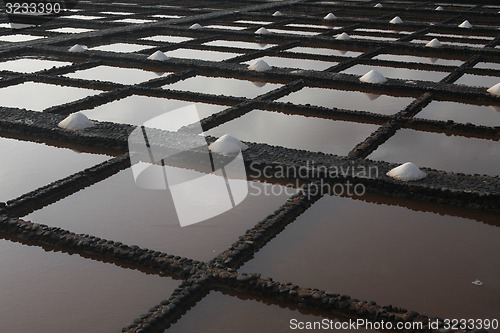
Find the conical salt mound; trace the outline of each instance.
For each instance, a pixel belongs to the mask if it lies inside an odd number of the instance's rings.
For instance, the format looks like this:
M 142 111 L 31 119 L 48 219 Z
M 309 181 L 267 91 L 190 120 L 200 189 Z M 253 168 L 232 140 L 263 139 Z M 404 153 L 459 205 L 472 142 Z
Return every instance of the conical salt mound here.
M 166 54 L 160 51 L 156 51 L 147 58 L 147 59 L 151 60 L 164 61 L 169 59 L 169 57 L 165 55 Z
M 493 95 L 500 96 L 500 83 L 497 83 L 497 84 L 493 86 L 488 89 L 487 88 L 487 93 L 488 92 Z
M 436 38 L 434 38 L 425 45 L 427 47 L 441 47 L 442 45 L 440 41 Z
M 378 3 L 373 7 L 376 8 L 381 8 L 384 6 L 380 3 Z
M 255 34 L 270 34 L 271 32 L 265 28 L 263 27 L 259 28 L 259 29 L 255 31 Z
M 439 6 L 434 9 L 437 11 L 441 11 L 445 9 L 441 6 Z
M 405 163 L 392 169 L 386 173 L 387 176 L 403 181 L 409 181 L 418 180 L 426 177 L 428 175 L 424 171 L 420 170 L 416 165 L 410 162 Z
M 336 40 L 351 40 L 351 37 L 346 33 L 344 32 L 340 34 L 335 37 Z
M 84 45 L 81 45 L 77 44 L 68 49 L 69 52 L 80 53 L 84 52 L 88 50 L 88 47 Z
M 468 28 L 466 29 L 472 28 L 472 27 L 471 23 L 467 20 L 466 20 L 459 25 L 458 26 L 458 27 L 463 28 Z
M 85 128 L 93 126 L 93 122 L 88 119 L 84 114 L 80 112 L 77 112 L 70 115 L 63 120 L 58 124 L 58 127 L 69 130 L 78 130 L 85 129 Z
M 240 141 L 240 140 L 228 134 L 226 134 L 217 139 L 216 141 L 209 145 L 209 149 L 213 152 L 219 153 L 225 155 L 237 153 L 241 150 L 242 151 L 248 149 L 248 146 Z
M 197 23 L 194 24 L 189 27 L 189 29 L 194 29 L 194 30 L 203 28 L 203 26 Z
M 367 73 L 359 78 L 359 79 L 361 82 L 370 83 L 383 83 L 387 80 L 386 79 L 381 73 L 376 70 L 372 70 Z
M 389 23 L 394 24 L 399 24 L 403 23 L 402 19 L 398 16 L 394 17 L 391 21 L 390 19 Z
M 264 60 L 258 59 L 260 60 L 255 61 L 248 66 L 248 69 L 251 70 L 260 72 L 270 70 L 271 68 Z
M 282 14 L 280 11 L 276 11 L 271 15 L 274 16 L 283 16 L 283 12 Z
M 332 13 L 328 13 L 324 18 L 324 20 L 335 20 L 337 17 Z

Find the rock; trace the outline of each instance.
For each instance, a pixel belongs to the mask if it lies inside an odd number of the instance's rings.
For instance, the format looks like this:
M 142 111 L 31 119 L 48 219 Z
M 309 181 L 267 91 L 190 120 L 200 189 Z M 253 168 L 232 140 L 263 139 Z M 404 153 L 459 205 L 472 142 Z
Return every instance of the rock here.
M 59 122 L 58 127 L 69 130 L 79 130 L 84 129 L 90 127 L 94 125 L 94 123 L 87 118 L 84 114 L 80 112 L 76 112 L 71 114 L 63 120 Z
M 68 51 L 71 52 L 76 53 L 80 53 L 84 52 L 88 50 L 88 47 L 84 45 L 76 44 L 74 46 L 70 47 Z
M 324 18 L 324 20 L 334 20 L 338 18 L 332 13 L 328 13 Z
M 370 83 L 382 83 L 386 82 L 386 78 L 379 72 L 376 70 L 372 70 L 370 71 L 359 78 L 359 79 L 361 82 Z
M 257 71 L 260 72 L 270 70 L 272 67 L 267 64 L 264 60 L 260 59 L 251 63 L 248 67 L 249 70 Z
M 416 165 L 410 162 L 407 162 L 403 164 L 390 170 L 386 175 L 395 179 L 405 181 L 409 181 L 418 180 L 426 177 L 428 175 L 424 171 L 420 170 Z
M 169 59 L 169 57 L 165 55 L 166 54 L 160 51 L 156 51 L 147 58 L 147 59 L 151 60 L 164 61 Z
M 395 17 L 391 20 L 388 22 L 391 24 L 401 24 L 403 23 L 402 19 L 398 16 Z

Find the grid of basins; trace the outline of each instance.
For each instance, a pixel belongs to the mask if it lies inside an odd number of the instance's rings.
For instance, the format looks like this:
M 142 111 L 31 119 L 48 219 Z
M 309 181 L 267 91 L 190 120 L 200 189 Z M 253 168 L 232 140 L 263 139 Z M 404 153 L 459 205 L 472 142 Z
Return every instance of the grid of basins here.
M 56 19 L 37 26 L 9 23 L 3 8 L 0 14 L 0 243 L 0 324 L 4 332 L 216 332 L 288 332 L 292 319 L 302 323 L 323 321 L 339 325 L 353 319 L 391 323 L 383 329 L 367 325 L 356 332 L 403 331 L 442 332 L 447 318 L 500 320 L 500 97 L 486 91 L 500 82 L 500 6 L 493 1 L 209 1 L 121 1 L 114 3 L 82 1 Z M 236 207 L 199 224 L 180 227 L 170 192 L 140 189 L 134 182 L 127 140 L 133 129 L 165 112 L 195 106 L 208 143 L 225 134 L 235 135 L 250 147 L 243 154 L 249 178 L 236 180 L 250 188 L 248 197 Z M 423 180 L 404 182 L 385 176 L 388 170 L 410 160 L 428 173 Z M 95 123 L 91 128 L 75 131 L 63 130 L 56 125 L 73 112 L 81 112 Z M 374 68 L 388 79 L 380 83 L 363 83 L 358 78 Z M 350 183 L 364 187 L 363 195 L 350 195 L 334 186 Z M 156 131 L 167 147 L 179 139 L 170 132 Z M 248 66 L 260 59 L 272 67 L 265 71 L 250 70 Z M 147 59 L 158 50 L 169 58 L 163 61 Z M 69 52 L 76 43 L 89 47 L 83 52 Z M 438 48 L 425 45 L 436 37 L 442 43 Z M 180 161 L 176 168 L 191 167 L 190 161 Z M 193 136 L 188 125 L 182 135 Z M 467 19 L 473 27 L 459 27 Z

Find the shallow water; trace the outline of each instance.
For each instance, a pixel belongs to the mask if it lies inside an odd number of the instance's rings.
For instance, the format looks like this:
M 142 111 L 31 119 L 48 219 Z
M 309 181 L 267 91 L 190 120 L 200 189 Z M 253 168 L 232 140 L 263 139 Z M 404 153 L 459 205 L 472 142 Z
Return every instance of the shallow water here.
M 204 43 L 204 45 L 214 46 L 229 47 L 237 48 L 258 49 L 265 49 L 277 45 L 275 44 L 264 44 L 249 42 L 238 41 L 220 40 L 215 40 L 215 41 Z
M 182 48 L 166 52 L 166 56 L 185 59 L 196 59 L 208 61 L 221 61 L 235 57 L 242 54 L 236 53 L 226 52 L 210 51 L 204 50 L 186 49 Z
M 83 20 L 97 20 L 105 18 L 101 16 L 81 15 L 71 15 L 69 16 L 64 16 L 64 18 Z
M 28 82 L 16 85 L 0 88 L 0 106 L 11 107 L 24 108 L 36 111 L 42 111 L 50 107 L 60 105 L 100 93 L 101 91 L 88 89 L 54 85 L 42 83 Z M 19 98 L 19 96 L 29 96 L 29 98 Z
M 461 84 L 471 86 L 487 87 L 488 88 L 500 83 L 500 78 L 496 76 L 477 75 L 471 74 L 463 74 L 458 80 L 453 83 L 457 84 Z
M 272 23 L 271 21 L 266 21 L 254 20 L 238 20 L 233 22 L 236 23 L 249 24 L 264 25 Z
M 227 108 L 228 106 L 200 103 L 196 103 L 185 101 L 133 95 L 120 100 L 107 103 L 89 110 L 81 111 L 90 119 L 101 121 L 107 121 L 141 126 L 145 121 L 170 111 L 185 107 L 195 106 L 201 120 L 210 115 L 221 111 Z
M 318 35 L 321 33 L 319 32 L 301 31 L 294 30 L 280 29 L 268 29 L 270 32 L 278 34 L 283 34 L 302 35 Z
M 124 53 L 135 52 L 144 50 L 155 47 L 153 46 L 143 45 L 139 44 L 127 43 L 112 43 L 114 44 L 103 45 L 91 48 L 88 50 L 95 50 L 113 52 L 120 53 Z
M 111 158 L 110 156 L 75 152 L 71 149 L 59 148 L 31 142 L 14 140 L 15 139 L 0 138 L 0 156 L 2 156 L 2 161 L 0 165 L 0 201 L 6 201 L 14 199 L 26 193 L 102 162 Z
M 143 19 L 128 18 L 124 19 L 114 20 L 113 22 L 121 23 L 138 24 L 142 24 L 146 23 L 157 22 L 156 20 Z
M 4 62 L 0 62 L 0 70 L 5 70 L 23 73 L 31 73 L 43 70 L 50 69 L 54 67 L 60 67 L 70 65 L 73 63 L 67 62 L 57 61 L 45 59 L 25 58 L 20 59 L 9 60 Z
M 13 35 L 8 35 L 0 36 L 0 41 L 9 42 L 23 42 L 36 40 L 41 39 L 46 37 L 40 36 L 29 35 L 21 34 L 15 34 Z
M 351 34 L 350 37 L 354 39 L 370 40 L 389 41 L 395 41 L 402 37 L 392 37 L 374 36 L 361 35 L 355 34 Z
M 455 66 L 459 66 L 465 61 L 459 60 L 454 60 L 438 58 L 426 57 L 413 56 L 407 55 L 400 55 L 382 54 L 377 56 L 373 58 L 376 59 L 394 61 L 407 62 L 426 63 L 440 65 Z
M 403 207 L 383 205 L 345 198 L 327 196 L 320 200 L 260 251 L 241 270 L 245 272 L 259 272 L 278 281 L 291 281 L 304 287 L 317 288 L 348 295 L 363 300 L 373 300 L 382 305 L 392 304 L 433 316 L 448 318 L 497 318 L 500 308 L 500 270 L 498 264 L 500 249 L 500 228 L 475 221 L 466 215 L 459 217 L 446 215 L 446 211 L 435 213 L 414 211 Z M 484 284 L 480 288 L 470 283 L 479 278 Z
M 440 133 L 431 133 L 423 132 L 407 129 L 400 129 L 396 134 L 383 144 L 368 157 L 369 159 L 382 160 L 398 163 L 402 163 L 410 161 L 421 167 L 430 167 L 434 169 L 474 174 L 500 175 L 499 161 L 500 159 L 500 142 L 491 140 L 461 137 L 459 136 L 450 136 Z
M 48 30 L 49 31 L 60 33 L 81 33 L 95 31 L 94 29 L 81 28 L 77 28 L 63 27 L 65 28 L 60 28 Z
M 168 85 L 163 86 L 163 88 L 167 89 L 189 91 L 218 95 L 234 96 L 252 98 L 278 88 L 281 86 L 280 84 L 268 83 L 260 87 L 250 81 L 229 78 L 213 77 L 198 76 L 191 78 Z
M 312 70 L 321 71 L 326 69 L 339 63 L 331 61 L 332 62 L 325 61 L 305 59 L 293 58 L 269 57 L 263 57 L 262 59 L 269 65 L 273 67 L 280 67 L 293 68 L 305 70 Z M 246 64 L 252 64 L 255 60 L 250 61 L 244 63 Z
M 295 104 L 309 104 L 323 107 L 365 111 L 390 115 L 397 113 L 411 103 L 414 99 L 407 97 L 396 97 L 385 95 L 369 94 L 357 91 L 351 91 L 305 87 L 300 90 L 278 100 L 281 102 L 291 102 Z
M 204 27 L 207 28 L 218 29 L 227 30 L 243 30 L 247 28 L 248 27 L 235 26 L 225 25 L 221 25 L 216 24 L 212 25 L 208 25 Z
M 480 68 L 489 69 L 500 70 L 500 63 L 482 62 L 475 64 L 474 68 Z
M 434 120 L 452 120 L 459 123 L 472 123 L 477 125 L 490 126 L 500 126 L 500 112 L 496 111 L 493 107 L 475 105 L 441 101 L 433 101 L 415 116 L 418 118 L 422 118 Z
M 329 29 L 336 28 L 334 29 L 341 28 L 342 27 L 331 27 L 322 25 L 306 24 L 288 24 L 284 25 L 287 27 L 300 28 L 304 28 L 323 29 Z
M 180 36 L 160 35 L 156 35 L 154 36 L 146 37 L 139 39 L 142 40 L 146 40 L 159 42 L 178 43 L 188 41 L 193 39 L 194 38 Z
M 342 73 L 360 75 L 360 76 L 365 74 L 371 70 L 374 69 L 378 71 L 386 77 L 391 78 L 405 80 L 419 80 L 436 82 L 441 80 L 449 74 L 448 72 L 437 72 L 417 70 L 402 68 L 396 68 L 379 66 L 367 65 L 356 65 L 343 71 Z
M 292 148 L 309 150 L 341 155 L 345 155 L 380 126 L 375 125 L 361 124 L 352 122 L 328 120 L 318 118 L 284 114 L 260 110 L 254 110 L 241 117 L 210 130 L 207 134 L 215 136 L 220 136 L 227 133 L 237 137 L 242 140 Z
M 325 320 L 344 321 L 348 319 L 341 317 L 321 317 L 317 313 L 302 309 L 290 309 L 280 305 L 272 304 L 268 304 L 266 300 L 259 301 L 252 299 L 246 299 L 238 295 L 226 295 L 217 291 L 213 291 L 203 299 L 192 309 L 176 323 L 166 330 L 165 333 L 198 332 L 210 333 L 221 332 L 225 333 L 234 332 L 250 333 L 257 332 L 268 333 L 291 332 L 290 320 L 295 319 L 301 322 L 312 322 Z M 353 332 L 360 333 L 377 332 L 373 330 L 360 329 L 358 330 L 341 330 L 344 332 Z
M 271 186 L 259 183 L 249 183 L 249 194 L 244 201 L 235 208 L 215 217 L 199 223 L 184 227 L 180 227 L 173 200 L 169 191 L 142 189 L 135 184 L 133 174 L 129 168 L 109 178 L 29 215 L 25 219 L 35 222 L 57 226 L 79 233 L 97 235 L 102 238 L 110 239 L 131 245 L 135 244 L 147 248 L 201 260 L 209 260 L 228 248 L 241 235 L 285 202 L 289 195 L 283 190 L 279 196 L 266 195 L 265 189 Z M 214 195 L 213 205 L 221 205 L 220 198 Z M 203 195 L 198 188 L 191 196 Z M 234 180 L 238 182 L 246 182 L 243 180 Z
M 42 332 L 62 333 L 69 332 L 82 333 L 91 331 L 97 333 L 118 332 L 141 313 L 169 296 L 179 283 L 169 278 L 164 278 L 129 269 L 120 268 L 112 264 L 85 259 L 79 256 L 55 252 L 46 252 L 41 248 L 22 245 L 1 239 L 0 244 L 1 257 L 0 262 L 0 321 L 5 332 L 13 333 Z
M 338 56 L 355 57 L 363 53 L 361 52 L 344 50 L 340 50 L 324 48 L 302 47 L 295 47 L 288 50 L 286 51 L 289 52 L 294 52 L 307 53 L 314 54 L 327 55 Z
M 159 77 L 167 75 L 171 73 L 157 73 L 135 68 L 123 68 L 103 65 L 92 68 L 78 71 L 68 74 L 63 75 L 72 78 L 103 81 L 111 82 L 130 85 L 131 84 L 136 84 L 148 81 Z

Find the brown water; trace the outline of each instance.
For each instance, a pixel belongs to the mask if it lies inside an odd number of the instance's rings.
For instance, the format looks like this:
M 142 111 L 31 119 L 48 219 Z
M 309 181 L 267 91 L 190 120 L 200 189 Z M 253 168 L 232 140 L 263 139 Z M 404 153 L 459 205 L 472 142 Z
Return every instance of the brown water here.
M 141 126 L 144 122 L 167 112 L 186 107 L 195 106 L 201 120 L 202 119 L 228 108 L 228 106 L 192 102 L 170 99 L 145 96 L 132 95 L 123 99 L 104 104 L 89 110 L 84 110 L 81 112 L 91 119 L 101 121 L 106 121 Z
M 176 90 L 191 91 L 209 94 L 252 98 L 264 94 L 281 86 L 280 84 L 268 83 L 264 85 L 257 84 L 257 85 L 250 81 L 230 78 L 198 76 L 163 86 L 163 88 L 168 89 Z
M 111 82 L 128 85 L 141 83 L 153 79 L 170 74 L 171 73 L 159 73 L 133 68 L 123 68 L 103 65 L 87 69 L 74 72 L 75 73 L 65 74 L 64 76 L 72 78 L 91 80 L 95 80 Z
M 54 252 L 45 252 L 42 248 L 23 245 L 0 239 L 0 300 L 2 331 L 12 333 L 36 332 L 41 333 L 64 333 L 68 332 L 81 333 L 90 332 L 101 333 L 118 332 L 140 314 L 145 312 L 152 306 L 167 298 L 179 283 L 169 278 L 150 275 L 141 272 L 83 258 L 77 255 L 70 255 Z
M 306 59 L 292 58 L 270 57 L 264 57 L 260 59 L 265 61 L 269 65 L 273 67 L 279 67 L 294 68 L 304 70 L 312 70 L 321 71 L 326 69 L 339 63 L 338 62 L 328 61 L 323 61 Z M 246 64 L 250 64 L 256 60 L 246 62 Z
M 11 107 L 24 108 L 35 111 L 42 111 L 47 108 L 78 100 L 90 96 L 95 95 L 101 92 L 96 90 L 63 86 L 54 85 L 42 83 L 28 82 L 16 85 L 0 88 L 0 105 L 6 107 Z M 23 98 L 18 97 L 23 95 Z
M 208 220 L 185 227 L 180 227 L 170 191 L 160 190 L 146 190 L 136 186 L 131 170 L 127 169 L 103 181 L 29 215 L 25 219 L 44 224 L 61 227 L 74 232 L 94 235 L 131 245 L 135 245 L 200 260 L 209 260 L 225 250 L 241 235 L 283 204 L 292 193 L 274 191 L 278 196 L 270 195 L 270 185 L 258 183 L 248 183 L 249 194 L 244 201 L 235 208 Z M 200 188 L 190 194 L 195 199 Z M 222 202 L 214 201 L 212 205 L 222 205 Z
M 290 148 L 318 151 L 339 155 L 345 155 L 378 128 L 378 125 L 363 124 L 352 122 L 328 120 L 318 118 L 293 115 L 287 115 L 275 112 L 259 110 L 254 110 L 237 119 L 221 125 L 207 132 L 208 135 L 218 136 L 230 134 L 246 141 L 263 143 Z
M 322 317 L 317 313 L 302 309 L 289 309 L 282 305 L 274 304 L 269 304 L 267 300 L 262 300 L 246 299 L 239 295 L 226 295 L 214 290 L 202 300 L 176 323 L 166 330 L 165 333 L 198 332 L 211 333 L 219 332 L 223 333 L 236 332 L 248 333 L 259 332 L 267 333 L 294 332 L 291 328 L 291 319 L 302 322 L 320 322 L 323 320 L 344 321 L 348 319 L 341 317 Z M 374 330 L 358 329 L 360 330 L 342 330 L 342 332 L 355 332 L 359 333 L 378 332 Z M 307 332 L 319 332 L 319 330 L 307 330 Z
M 70 65 L 73 63 L 67 62 L 57 61 L 45 59 L 27 58 L 23 58 L 21 59 L 9 60 L 4 62 L 0 62 L 0 70 L 6 70 L 15 72 L 26 73 L 31 73 L 53 68 L 54 67 L 60 67 Z
M 435 120 L 452 120 L 459 123 L 472 123 L 477 125 L 490 126 L 500 126 L 500 113 L 493 107 L 458 103 L 454 102 L 437 101 L 433 101 L 420 111 L 416 116 L 416 118 L 421 118 Z
M 111 158 L 110 156 L 84 153 L 79 153 L 69 149 L 54 147 L 36 143 L 16 140 L 12 139 L 0 138 L 0 154 L 2 158 L 0 165 L 0 201 L 7 201 L 52 182 L 70 175 L 102 162 Z
M 182 48 L 166 52 L 166 55 L 170 57 L 188 59 L 196 59 L 208 61 L 221 61 L 226 60 L 240 55 L 242 55 L 238 53 L 224 52 L 212 51 L 202 50 L 188 49 Z
M 423 132 L 407 129 L 401 129 L 392 137 L 371 154 L 367 158 L 378 160 L 383 160 L 396 163 L 404 163 L 410 161 L 421 167 L 429 167 L 440 170 L 473 174 L 477 173 L 491 175 L 500 175 L 500 142 L 489 140 L 463 137 L 459 136 L 450 136 L 440 133 L 433 133 Z
M 438 72 L 417 70 L 402 68 L 396 68 L 380 66 L 366 65 L 356 65 L 343 71 L 342 73 L 358 75 L 363 75 L 367 73 L 372 70 L 377 70 L 386 77 L 389 78 L 405 80 L 416 80 L 429 81 L 436 82 L 441 80 L 449 74 L 448 72 Z
M 96 50 L 103 51 L 120 53 L 124 53 L 135 52 L 144 50 L 155 47 L 151 46 L 131 43 L 112 43 L 114 44 L 103 45 L 91 48 L 89 49 L 92 50 Z
M 454 83 L 457 84 L 461 84 L 471 86 L 487 87 L 488 88 L 500 83 L 500 77 L 496 76 L 477 75 L 471 74 L 464 74 Z
M 411 103 L 413 99 L 408 97 L 397 97 L 385 95 L 369 94 L 357 91 L 351 91 L 305 87 L 298 91 L 279 99 L 280 102 L 289 102 L 302 105 L 309 104 L 323 107 L 365 111 L 390 115 L 397 113 Z
M 420 212 L 401 207 L 383 205 L 345 198 L 328 196 L 323 198 L 290 225 L 241 269 L 245 272 L 258 272 L 282 282 L 291 281 L 302 286 L 327 290 L 366 300 L 373 300 L 382 305 L 390 304 L 400 306 L 433 316 L 441 316 L 445 318 L 498 318 L 500 311 L 500 267 L 498 263 L 500 256 L 500 227 L 483 224 L 467 217 L 455 217 L 446 215 L 446 210 L 438 213 Z M 484 285 L 480 287 L 471 284 L 477 277 Z

